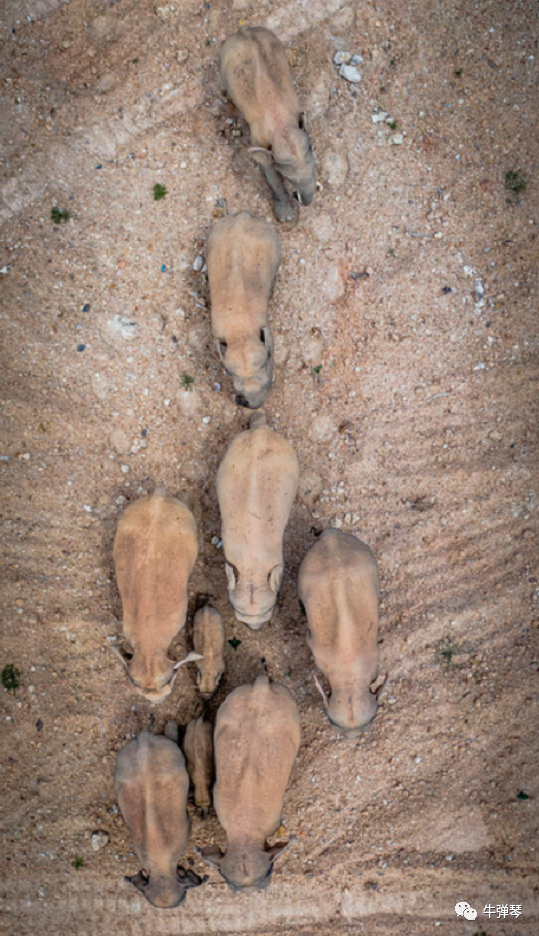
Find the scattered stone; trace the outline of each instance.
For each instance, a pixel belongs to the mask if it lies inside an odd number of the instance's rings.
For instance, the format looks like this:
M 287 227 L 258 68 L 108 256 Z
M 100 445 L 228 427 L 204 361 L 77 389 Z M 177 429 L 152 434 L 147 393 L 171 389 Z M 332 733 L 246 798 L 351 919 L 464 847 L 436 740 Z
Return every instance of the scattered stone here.
M 310 437 L 315 441 L 327 441 L 333 436 L 334 432 L 331 418 L 326 415 L 320 415 L 312 421 L 309 431 Z
M 120 454 L 127 454 L 131 448 L 131 443 L 126 433 L 120 429 L 116 429 L 111 432 L 109 439 L 111 446 Z
M 136 322 L 126 317 L 119 314 L 117 314 L 107 320 L 106 326 L 109 336 L 115 339 L 122 338 L 127 341 L 131 340 L 135 337 L 138 326 Z
M 89 27 L 93 38 L 96 40 L 106 40 L 111 41 L 115 35 L 117 27 L 117 20 L 115 16 L 105 14 L 96 17 L 91 22 Z
M 373 123 L 380 123 L 387 122 L 390 116 L 386 111 L 381 110 L 371 115 L 371 119 Z
M 352 56 L 350 63 L 353 65 L 362 64 L 364 60 L 362 55 L 358 53 L 357 53 Z
M 351 83 L 358 83 L 362 81 L 362 75 L 359 71 L 355 66 L 346 64 L 342 64 L 339 69 L 339 75 L 347 81 Z
M 349 171 L 349 163 L 347 153 L 340 151 L 329 151 L 324 156 L 322 162 L 322 170 L 323 176 L 327 183 L 334 188 L 341 187 L 346 181 Z
M 320 475 L 313 473 L 308 473 L 301 476 L 299 494 L 301 500 L 308 505 L 312 505 L 321 496 L 323 489 L 323 480 Z
M 339 66 L 343 64 L 349 63 L 351 59 L 351 53 L 343 50 L 336 52 L 333 58 L 334 63 Z
M 155 9 L 156 14 L 159 18 L 165 22 L 169 21 L 174 18 L 178 15 L 179 11 L 178 7 L 174 4 L 170 4 L 162 6 L 156 6 Z
M 177 53 L 177 60 L 179 64 L 183 64 L 186 63 L 189 57 L 189 50 L 185 48 L 180 50 Z
M 200 272 L 202 269 L 204 265 L 204 260 L 202 256 L 198 255 L 195 259 L 195 260 L 193 264 L 193 270 L 196 272 Z
M 304 362 L 309 365 L 316 366 L 320 364 L 324 349 L 324 342 L 322 334 L 319 328 L 313 327 L 306 337 L 301 343 L 301 356 Z
M 109 843 L 110 839 L 108 834 L 103 831 L 96 831 L 92 833 L 91 840 L 91 847 L 94 852 L 98 852 Z
M 115 83 L 115 79 L 113 73 L 109 73 L 101 76 L 96 83 L 94 89 L 96 93 L 101 94 L 106 94 L 110 92 L 113 88 Z
M 109 382 L 101 373 L 94 373 L 91 378 L 91 383 L 92 389 L 95 395 L 100 401 L 104 401 L 107 397 L 109 390 Z
M 391 143 L 394 145 L 402 145 L 404 141 L 404 139 L 403 134 L 399 133 L 400 134 L 395 134 L 391 136 Z
M 326 71 L 322 71 L 314 79 L 306 104 L 307 113 L 314 118 L 320 117 L 328 110 L 330 102 L 330 95 L 331 83 L 329 75 Z

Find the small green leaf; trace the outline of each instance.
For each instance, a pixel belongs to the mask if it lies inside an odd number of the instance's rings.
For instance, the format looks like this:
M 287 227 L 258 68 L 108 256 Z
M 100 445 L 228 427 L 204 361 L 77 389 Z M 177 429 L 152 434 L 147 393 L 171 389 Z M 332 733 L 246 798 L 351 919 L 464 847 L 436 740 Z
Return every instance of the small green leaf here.
M 528 794 L 524 791 L 520 790 L 516 795 L 517 800 L 529 800 L 530 798 L 529 794 Z
M 155 183 L 153 190 L 153 197 L 155 201 L 161 200 L 166 196 L 167 192 L 166 187 L 160 183 Z
M 64 223 L 68 221 L 70 217 L 70 213 L 65 209 L 61 209 L 56 206 L 51 209 L 51 219 L 55 224 L 59 224 Z
M 85 865 L 84 857 L 76 855 L 74 859 L 71 863 L 73 867 L 77 870 L 78 870 L 82 869 Z
M 398 121 L 394 120 L 390 122 L 389 121 L 388 127 L 393 131 L 397 129 L 397 122 Z
M 1 676 L 2 686 L 9 691 L 15 691 L 20 685 L 20 670 L 12 664 L 7 664 L 1 672 Z
M 228 644 L 236 651 L 238 647 L 242 644 L 242 641 L 235 637 L 232 638 L 228 640 Z
M 321 372 L 323 366 L 321 363 L 320 365 L 314 366 L 312 369 L 312 373 L 316 375 L 319 375 Z
M 505 175 L 505 188 L 509 191 L 516 195 L 525 190 L 527 186 L 526 180 L 523 177 L 518 170 L 509 170 Z
M 138 64 L 139 60 L 139 58 L 137 57 L 132 60 L 132 64 Z
M 195 382 L 195 378 L 185 372 L 181 375 L 181 386 L 187 391 L 191 391 L 192 387 Z

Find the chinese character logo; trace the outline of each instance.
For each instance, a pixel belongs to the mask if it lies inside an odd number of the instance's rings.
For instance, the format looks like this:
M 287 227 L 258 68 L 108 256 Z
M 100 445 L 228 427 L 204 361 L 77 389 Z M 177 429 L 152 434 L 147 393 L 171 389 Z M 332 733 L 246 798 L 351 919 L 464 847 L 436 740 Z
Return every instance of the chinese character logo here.
M 475 920 L 477 917 L 477 911 L 469 905 L 469 903 L 465 901 L 459 901 L 455 906 L 455 911 L 457 915 L 471 921 Z

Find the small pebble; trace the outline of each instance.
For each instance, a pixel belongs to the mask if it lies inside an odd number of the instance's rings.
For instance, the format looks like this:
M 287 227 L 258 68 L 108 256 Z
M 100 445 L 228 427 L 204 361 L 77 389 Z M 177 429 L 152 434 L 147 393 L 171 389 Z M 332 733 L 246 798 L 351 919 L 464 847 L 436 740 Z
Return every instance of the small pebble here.
M 206 416 L 202 418 L 202 423 L 204 423 L 206 425 L 210 423 L 211 419 L 211 417 L 210 416 Z
M 188 60 L 189 56 L 189 50 L 184 48 L 184 49 L 179 50 L 177 53 L 177 60 L 179 64 L 183 64 Z
M 91 307 L 90 303 L 85 303 L 82 308 L 82 311 L 85 312 L 89 312 L 91 308 Z
M 106 832 L 102 831 L 97 831 L 92 834 L 91 838 L 91 842 L 92 850 L 96 852 L 100 851 L 103 847 L 107 845 L 109 841 L 109 836 Z
M 123 464 L 125 465 L 121 465 L 121 471 L 125 474 L 126 474 L 130 471 L 130 467 L 131 466 Z
M 393 145 L 399 145 L 403 144 L 404 138 L 403 139 L 403 134 L 395 134 L 391 137 L 391 141 Z
M 342 64 L 339 69 L 339 75 L 349 82 L 352 83 L 359 83 L 362 79 L 362 75 L 355 66 L 352 65 Z
M 193 268 L 195 272 L 199 272 L 201 271 L 204 264 L 204 260 L 202 256 L 198 255 L 195 259 L 194 263 L 193 264 Z
M 339 66 L 346 63 L 350 62 L 351 54 L 348 52 L 342 50 L 336 52 L 333 58 L 334 63 Z

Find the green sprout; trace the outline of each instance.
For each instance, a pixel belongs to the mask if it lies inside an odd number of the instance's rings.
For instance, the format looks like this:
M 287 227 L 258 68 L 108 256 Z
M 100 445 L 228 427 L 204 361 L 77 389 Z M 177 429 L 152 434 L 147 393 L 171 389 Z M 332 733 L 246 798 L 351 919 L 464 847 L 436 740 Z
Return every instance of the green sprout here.
M 320 375 L 323 366 L 324 365 L 320 364 L 319 365 L 312 367 L 312 371 L 313 375 Z
M 185 372 L 181 375 L 181 380 L 180 382 L 185 391 L 191 391 L 193 386 L 195 382 L 195 378 Z
M 166 187 L 160 183 L 155 183 L 153 190 L 153 197 L 155 201 L 161 200 L 166 196 L 167 192 Z
M 232 638 L 228 640 L 228 644 L 236 651 L 238 647 L 242 644 L 241 640 L 235 637 Z
M 393 131 L 395 131 L 397 128 L 397 122 L 396 120 L 392 120 L 392 121 L 388 123 L 389 128 Z
M 55 224 L 59 224 L 64 223 L 68 221 L 70 217 L 69 211 L 65 209 L 61 209 L 55 206 L 51 210 L 51 219 Z
M 521 801 L 530 799 L 530 796 L 525 791 L 521 790 L 516 794 L 516 798 Z
M 508 170 L 505 175 L 505 187 L 508 191 L 517 196 L 527 188 L 527 182 L 518 170 Z
M 14 692 L 20 685 L 20 670 L 12 664 L 7 664 L 3 669 L 1 673 L 1 682 L 5 689 Z
M 454 642 L 450 635 L 447 635 L 435 644 L 435 656 L 442 666 L 444 665 L 447 673 L 459 665 L 455 663 L 454 658 L 457 654 L 468 653 L 472 652 L 473 648 Z
M 71 863 L 73 867 L 77 870 L 81 869 L 85 866 L 85 862 L 83 857 L 78 855 L 76 855 L 74 859 Z

